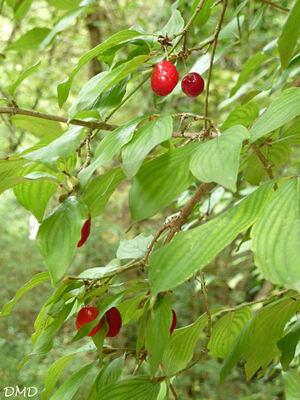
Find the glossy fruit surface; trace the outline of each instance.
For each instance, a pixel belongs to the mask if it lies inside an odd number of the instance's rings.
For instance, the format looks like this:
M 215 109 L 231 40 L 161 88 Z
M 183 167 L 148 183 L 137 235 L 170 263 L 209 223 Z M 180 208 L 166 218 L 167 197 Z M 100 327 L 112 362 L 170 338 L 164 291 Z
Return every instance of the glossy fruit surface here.
M 106 336 L 109 337 L 115 337 L 119 332 L 121 328 L 122 324 L 122 320 L 121 315 L 117 308 L 113 307 L 107 311 L 106 314 L 106 319 L 109 326 L 109 328 L 108 332 Z
M 191 97 L 195 97 L 202 93 L 202 92 L 204 88 L 204 81 L 203 79 L 199 74 L 195 72 L 191 72 L 184 76 L 181 83 L 182 90 L 187 96 Z
M 152 73 L 151 78 L 151 86 L 153 91 L 159 96 L 165 96 L 172 92 L 176 85 L 178 81 L 178 72 L 175 66 L 169 61 L 162 61 L 156 65 Z
M 91 216 L 89 213 L 89 218 L 84 224 L 81 231 L 81 238 L 78 243 L 77 246 L 77 247 L 81 247 L 86 241 L 90 233 L 91 223 Z
M 97 308 L 88 306 L 83 308 L 78 312 L 78 314 L 76 320 L 76 327 L 78 331 L 82 328 L 81 327 L 92 321 L 96 319 L 99 314 L 99 312 Z M 103 319 L 100 320 L 100 321 L 92 330 L 88 335 L 89 336 L 93 336 L 97 333 L 101 326 L 103 321 Z
M 172 310 L 173 320 L 172 319 L 172 324 L 170 330 L 170 332 L 171 336 L 176 326 L 176 320 L 177 322 L 176 315 L 176 314 L 174 310 Z

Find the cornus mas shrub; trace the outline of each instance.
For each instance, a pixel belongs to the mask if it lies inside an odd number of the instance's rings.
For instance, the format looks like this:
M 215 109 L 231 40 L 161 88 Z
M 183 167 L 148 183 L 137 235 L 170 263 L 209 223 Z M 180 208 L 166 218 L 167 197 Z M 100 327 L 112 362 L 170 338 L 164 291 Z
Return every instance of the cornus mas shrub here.
M 64 117 L 21 108 L 15 90 L 40 67 L 38 63 L 22 71 L 17 80 L 9 83 L 0 114 L 11 116 L 9 122 L 22 127 L 26 135 L 35 134 L 36 144 L 6 155 L 0 162 L 0 191 L 13 190 L 16 200 L 38 220 L 39 226 L 35 241 L 44 261 L 45 270 L 33 276 L 2 309 L 1 316 L 8 317 L 17 301 L 34 287 L 50 280 L 53 289 L 36 319 L 31 353 L 20 363 L 20 368 L 34 356 L 43 356 L 52 350 L 54 337 L 67 320 L 73 320 L 74 336 L 70 344 L 89 343 L 56 362 L 47 373 L 42 399 L 72 399 L 87 376 L 91 376 L 94 383 L 86 391 L 86 399 L 132 400 L 177 399 L 176 389 L 185 373 L 210 358 L 218 358 L 222 364 L 219 378 L 222 383 L 240 361 L 244 361 L 245 379 L 282 372 L 289 398 L 296 398 L 298 388 L 299 355 L 296 349 L 300 334 L 298 315 L 300 308 L 300 194 L 299 166 L 300 122 L 299 56 L 297 42 L 300 14 L 300 0 L 279 3 L 257 1 L 258 11 L 250 18 L 246 12 L 248 1 L 233 6 L 227 1 L 196 0 L 192 2 L 178 1 L 173 4 L 169 21 L 154 32 L 146 32 L 141 28 L 125 29 L 115 33 L 78 58 L 71 73 L 57 85 L 57 104 L 69 113 Z M 170 214 L 152 236 L 142 233 L 130 239 L 122 238 L 114 259 L 108 265 L 82 269 L 79 275 L 70 275 L 73 259 L 88 245 L 87 238 L 94 235 L 91 220 L 102 214 L 113 193 L 124 182 L 129 185 L 129 208 L 133 224 Z M 262 295 L 235 302 L 214 304 L 206 272 L 223 251 L 239 252 L 243 247 L 251 254 L 251 263 L 244 268 L 240 281 L 229 280 L 232 292 L 248 273 L 268 281 L 269 289 Z M 3 53 L 30 48 L 38 52 L 50 46 L 57 35 L 85 14 L 93 13 L 94 4 L 73 3 L 52 30 L 40 28 L 9 43 Z M 201 293 L 201 313 L 188 325 L 184 325 L 174 303 L 180 286 L 186 282 Z M 215 83 L 232 54 L 237 61 L 250 33 L 261 49 L 233 67 L 239 71 L 229 76 L 230 93 L 226 93 Z M 145 115 L 136 110 L 134 118 L 120 122 L 119 113 L 140 93 L 142 101 L 153 100 Z M 88 351 L 90 362 L 76 371 L 59 386 L 58 379 L 71 359 L 83 351 Z M 263 26 L 265 14 L 282 20 L 278 37 L 269 31 L 264 44 L 255 36 Z M 95 60 L 101 61 L 105 68 L 83 82 L 83 67 Z M 28 18 L 29 8 L 7 1 L 4 7 L 10 7 L 16 21 Z M 135 332 L 135 346 L 120 345 L 120 337 L 126 337 L 129 327 Z M 79 92 L 69 96 L 75 81 L 81 86 Z M 125 367 L 130 361 L 133 367 L 130 375 Z

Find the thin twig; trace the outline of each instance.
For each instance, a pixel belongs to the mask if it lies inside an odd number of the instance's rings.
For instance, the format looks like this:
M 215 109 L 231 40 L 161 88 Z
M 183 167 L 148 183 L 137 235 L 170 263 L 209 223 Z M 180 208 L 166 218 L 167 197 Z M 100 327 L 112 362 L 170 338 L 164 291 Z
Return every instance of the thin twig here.
M 116 126 L 108 124 L 101 122 L 94 122 L 86 121 L 75 119 L 69 121 L 67 117 L 62 117 L 50 114 L 43 113 L 36 111 L 29 110 L 16 107 L 0 107 L 0 114 L 6 114 L 15 115 L 17 114 L 30 116 L 42 119 L 50 120 L 68 124 L 81 126 L 88 127 L 92 129 L 99 129 L 111 131 L 117 128 Z
M 170 231 L 164 243 L 165 244 L 169 243 L 175 234 L 175 233 L 180 231 L 181 230 L 181 226 L 185 223 L 188 217 L 191 213 L 193 210 L 195 206 L 200 200 L 214 185 L 211 181 L 210 183 L 202 183 L 201 185 L 196 191 L 193 196 L 189 201 L 181 210 L 178 216 L 178 217 L 171 221 Z
M 260 151 L 257 146 L 253 143 L 251 146 L 251 147 L 262 163 L 268 175 L 271 180 L 275 178 L 274 177 L 272 170 L 272 164 L 270 164 L 263 154 Z M 275 190 L 277 190 L 278 187 L 276 183 L 275 182 L 274 189 Z
M 170 226 L 170 222 L 168 222 L 162 226 L 155 235 L 153 239 L 148 247 L 146 252 L 142 260 L 145 264 L 147 260 L 153 248 L 153 247 L 163 232 L 169 228 Z
M 268 0 L 258 0 L 260 1 L 271 6 L 271 7 L 279 9 L 285 12 L 289 12 L 291 10 L 289 9 L 274 3 Z
M 211 78 L 214 59 L 216 49 L 219 35 L 224 18 L 227 5 L 227 0 L 223 0 L 223 6 L 220 18 L 216 27 L 213 43 L 211 56 L 210 61 L 210 63 L 207 76 L 206 85 L 205 97 L 204 104 L 204 116 L 207 117 L 208 113 L 208 102 L 209 94 L 210 82 Z M 208 121 L 204 120 L 204 129 L 206 132 L 207 128 L 207 122 Z
M 199 3 L 194 12 L 185 26 L 181 32 L 173 36 L 171 39 L 174 40 L 175 38 L 180 36 L 180 38 L 174 45 L 170 50 L 168 53 L 168 56 L 170 56 L 179 44 L 181 41 L 186 35 L 190 26 L 193 22 L 197 15 L 200 11 L 205 1 L 206 0 L 200 0 Z
M 92 154 L 90 148 L 90 143 L 92 135 L 92 129 L 91 129 L 86 136 L 85 140 L 86 148 L 86 159 L 84 163 L 81 166 L 78 171 L 78 175 L 79 173 L 79 172 L 86 168 L 90 165 L 90 161 L 92 157 Z M 80 153 L 80 148 L 78 153 L 79 155 Z

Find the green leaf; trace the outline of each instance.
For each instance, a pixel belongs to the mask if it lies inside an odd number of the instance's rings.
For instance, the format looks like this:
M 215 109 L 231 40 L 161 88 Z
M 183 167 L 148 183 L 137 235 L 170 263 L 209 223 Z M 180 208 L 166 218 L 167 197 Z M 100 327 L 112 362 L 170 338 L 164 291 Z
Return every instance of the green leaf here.
M 133 139 L 123 148 L 122 157 L 123 162 L 122 167 L 126 175 L 130 178 L 136 174 L 147 154 L 157 145 L 171 138 L 173 130 L 173 121 L 171 115 L 164 115 L 146 123 L 135 133 Z
M 206 314 L 203 314 L 192 324 L 174 331 L 170 339 L 167 347 L 164 352 L 162 361 L 164 373 L 167 375 L 171 375 L 176 373 L 182 369 L 186 367 L 189 362 L 193 358 L 194 350 L 199 339 L 201 333 L 207 323 Z
M 252 316 L 252 312 L 250 307 L 245 307 L 236 311 L 228 313 L 217 321 L 212 328 L 212 332 L 210 341 L 208 347 L 210 351 L 210 356 L 218 358 L 226 358 L 229 353 L 234 342 L 237 337 L 244 326 L 251 317 Z
M 193 153 L 201 144 L 197 143 L 192 143 L 186 146 L 180 147 L 170 151 L 159 157 L 148 161 L 141 167 L 138 173 L 135 177 L 129 195 L 129 203 L 132 219 L 136 221 L 148 218 L 155 214 L 171 203 L 175 199 L 194 182 L 194 178 L 189 170 L 189 166 L 190 158 Z
M 242 147 L 242 142 L 250 137 L 247 129 L 241 125 L 237 125 L 228 129 L 219 136 L 202 144 L 197 151 L 191 160 L 190 167 L 191 171 L 196 178 L 203 182 L 215 182 L 233 191 L 236 191 L 236 184 L 239 167 L 240 154 Z
M 142 233 L 141 234 L 135 237 L 134 239 L 130 240 L 121 240 L 119 247 L 117 251 L 117 257 L 120 259 L 138 258 L 143 257 L 145 253 L 153 238 L 153 234 L 148 236 L 146 234 Z
M 59 9 L 71 9 L 77 7 L 81 1 L 82 0 L 63 0 L 65 1 L 57 0 L 47 0 L 48 3 L 53 6 Z
M 87 206 L 74 196 L 69 197 L 62 203 L 50 214 L 45 218 L 40 226 L 36 239 L 39 248 L 50 274 L 53 284 L 57 283 L 61 279 L 68 268 L 73 258 L 76 251 L 78 241 L 80 240 L 82 226 L 88 218 L 88 211 Z
M 53 396 L 51 396 L 50 400 L 70 400 L 74 397 L 80 386 L 83 383 L 87 376 L 95 365 L 95 361 L 91 363 L 86 365 L 82 368 L 73 374 L 70 378 L 66 380 L 60 388 L 55 392 Z
M 70 75 L 68 79 L 58 85 L 57 89 L 58 95 L 59 106 L 61 107 L 66 101 L 68 97 L 71 86 L 74 78 L 81 68 L 91 60 L 95 57 L 98 57 L 106 51 L 115 46 L 121 44 L 123 45 L 132 40 L 140 36 L 140 37 L 144 36 L 141 33 L 133 30 L 123 30 L 113 35 L 105 41 L 89 51 L 81 57 L 77 65 Z
M 266 206 L 260 218 L 254 226 L 251 233 L 252 239 L 252 248 L 255 258 L 255 263 L 262 275 L 273 283 L 300 291 L 300 272 L 299 268 L 300 262 L 300 248 L 299 244 L 300 238 L 300 178 L 295 178 L 287 181 L 279 187 Z
M 249 102 L 249 103 L 242 105 L 237 106 L 229 115 L 225 121 L 222 125 L 221 130 L 225 130 L 236 125 L 241 125 L 247 128 L 251 124 L 252 124 L 255 119 L 259 116 L 259 109 L 257 103 L 253 102 Z
M 58 135 L 64 133 L 62 127 L 60 123 L 56 121 L 47 120 L 30 116 L 20 115 L 15 115 L 11 117 L 12 123 L 19 128 L 24 129 L 30 132 L 39 137 L 45 137 Z
M 120 377 L 125 366 L 125 353 L 124 355 L 120 357 L 115 359 L 105 366 L 102 370 L 97 379 L 97 384 L 96 382 L 98 392 L 106 386 L 110 384 L 115 383 Z
M 202 28 L 208 20 L 211 14 L 211 7 L 214 2 L 214 0 L 207 0 L 209 1 L 205 1 L 201 9 L 197 15 L 194 21 L 194 24 L 200 28 L 201 30 Z M 191 13 L 195 13 L 194 12 L 199 4 L 199 0 L 194 0 L 193 5 L 191 9 Z
M 238 39 L 239 39 L 239 30 L 242 26 L 245 20 L 245 16 L 244 15 L 240 15 L 235 18 L 231 19 L 231 21 L 221 29 L 219 36 L 219 40 L 225 40 L 229 41 L 234 42 Z
M 217 254 L 233 241 L 240 232 L 244 231 L 256 221 L 263 209 L 273 190 L 274 182 L 269 182 L 259 188 L 236 205 L 204 224 L 194 229 L 179 233 L 175 237 L 169 244 L 155 251 L 150 258 L 149 281 L 153 295 L 163 291 L 171 289 L 182 283 L 188 279 L 197 271 L 205 267 L 214 259 Z
M 12 50 L 17 51 L 21 51 L 21 52 L 26 50 L 37 49 L 39 45 L 49 33 L 50 31 L 51 30 L 47 28 L 37 27 L 32 29 L 24 34 L 18 39 L 11 44 L 6 47 L 5 50 L 6 51 Z
M 293 123 L 293 124 L 286 128 L 282 130 L 282 132 L 279 138 L 280 141 L 283 140 L 288 143 L 292 145 L 300 145 L 300 118 Z
M 249 33 L 256 30 L 257 28 L 261 23 L 265 12 L 268 7 L 266 4 L 263 4 L 262 6 L 257 9 L 252 20 L 248 29 L 249 29 Z
M 114 259 L 104 267 L 100 267 L 90 268 L 85 270 L 79 274 L 79 277 L 84 278 L 93 278 L 91 279 L 97 278 L 101 278 L 105 276 L 107 274 L 116 271 L 120 266 L 120 260 L 118 259 Z
M 291 153 L 291 147 L 289 143 L 279 142 L 279 143 L 270 144 L 272 145 L 267 144 L 259 148 L 259 150 L 265 157 L 268 162 L 276 167 L 278 167 L 284 164 L 289 160 Z M 247 162 L 246 167 L 244 171 L 244 179 L 253 185 L 258 185 L 261 181 L 267 174 L 265 167 L 261 160 L 258 157 L 255 152 L 252 152 Z
M 299 23 L 300 17 L 300 0 L 296 0 L 292 9 L 289 13 L 281 34 L 278 40 L 278 49 L 280 57 L 282 68 L 285 69 L 288 67 L 290 61 L 293 56 L 294 49 L 295 49 L 300 32 L 300 27 Z
M 23 183 L 14 187 L 14 193 L 17 200 L 23 207 L 31 212 L 40 223 L 42 219 L 44 212 L 49 200 L 57 189 L 57 184 L 45 181 L 39 180 Z M 36 171 L 42 171 L 47 173 L 51 173 L 52 171 L 41 164 L 33 163 L 21 169 L 20 175 L 25 176 L 31 172 Z
M 67 355 L 55 361 L 48 370 L 47 373 L 45 380 L 45 388 L 42 392 L 42 400 L 48 400 L 50 395 L 63 371 L 77 353 L 73 353 L 68 355 Z
M 116 154 L 120 151 L 121 147 L 131 140 L 134 132 L 139 123 L 148 117 L 147 115 L 142 117 L 139 117 L 126 123 L 112 132 L 108 133 L 101 142 L 96 149 L 95 154 L 95 158 L 93 162 L 79 174 L 79 180 L 82 186 L 86 186 L 85 185 L 96 169 L 110 162 Z
M 232 348 L 223 365 L 220 374 L 220 383 L 222 384 L 231 370 L 237 363 L 244 354 L 250 337 L 254 329 L 255 319 L 251 318 L 245 325 L 239 334 L 234 343 Z
M 12 188 L 17 185 L 28 182 L 24 177 L 16 176 L 10 176 L 0 181 L 0 194 L 5 191 Z
M 171 17 L 167 23 L 159 32 L 159 34 L 170 37 L 181 32 L 183 30 L 184 26 L 184 21 L 182 17 L 180 12 L 176 9 L 172 13 Z
M 243 84 L 247 82 L 252 74 L 268 57 L 267 55 L 260 52 L 258 52 L 248 59 L 243 65 L 243 67 L 236 84 L 231 90 L 230 92 L 230 96 L 233 96 Z
M 164 351 L 170 338 L 170 330 L 172 323 L 172 314 L 171 307 L 166 297 L 165 296 L 158 299 L 150 313 L 147 325 L 146 332 L 145 347 L 148 353 L 148 359 L 150 366 L 151 376 L 154 376 L 162 360 Z
M 85 10 L 85 7 L 79 7 L 68 12 L 60 19 L 49 33 L 41 43 L 39 47 L 40 51 L 46 48 L 57 34 L 68 28 L 73 24 L 75 19 Z
M 250 130 L 250 135 L 252 143 L 261 137 L 285 124 L 300 114 L 300 88 L 296 87 L 292 87 L 294 88 L 289 88 L 282 92 L 280 95 L 269 107 L 253 125 Z
M 147 60 L 150 57 L 147 55 L 141 55 L 134 58 L 128 61 L 123 63 L 107 73 L 101 73 L 95 76 L 88 81 L 82 88 L 77 98 L 69 110 L 68 114 L 70 119 L 71 119 L 79 112 L 85 109 L 89 109 L 96 101 L 100 94 L 104 92 L 125 78 Z
M 98 394 L 97 400 L 122 400 L 126 399 L 135 400 L 156 400 L 160 389 L 160 383 L 152 383 L 149 377 L 145 376 L 139 376 L 137 377 L 132 377 L 109 385 L 103 388 Z
M 63 135 L 46 146 L 32 152 L 26 154 L 22 156 L 22 157 L 32 161 L 39 162 L 46 165 L 50 168 L 54 168 L 55 169 L 57 161 L 61 159 L 66 159 L 74 153 L 80 141 L 80 136 L 83 129 L 82 127 L 70 127 Z
M 106 91 L 101 94 L 98 98 L 96 102 L 93 106 L 93 108 L 96 108 L 99 112 L 99 113 L 102 119 L 103 118 L 107 115 L 108 111 L 118 106 L 121 102 L 126 92 L 127 82 L 128 84 L 128 79 L 125 79 L 120 82 L 116 84 Z
M 7 89 L 8 91 L 11 96 L 14 96 L 14 93 L 18 86 L 29 76 L 34 72 L 35 72 L 40 65 L 41 61 L 39 61 L 35 63 L 35 64 L 23 71 L 15 82 L 7 87 Z
M 58 330 L 67 318 L 69 315 L 74 305 L 74 300 L 65 305 L 62 309 L 58 314 L 55 319 L 44 328 L 36 339 L 32 353 L 28 356 L 39 355 L 48 353 L 51 349 L 53 345 L 53 341 L 55 337 Z
M 35 287 L 51 279 L 48 272 L 43 272 L 35 275 L 31 278 L 31 280 L 26 283 L 22 288 L 18 290 L 14 298 L 7 303 L 3 306 L 0 315 L 3 317 L 9 315 L 12 309 L 18 300 L 24 295 Z
M 292 369 L 287 372 L 283 373 L 283 377 L 285 389 L 285 400 L 299 400 L 300 398 L 300 394 L 299 396 L 300 390 L 300 377 L 299 373 L 296 369 Z
M 122 319 L 122 326 L 126 325 L 130 320 L 135 319 L 136 321 L 136 316 L 140 317 L 140 315 L 143 311 L 143 309 L 139 309 L 141 302 L 146 298 L 146 294 L 147 293 L 143 292 L 130 299 L 123 301 L 118 307 L 118 309 L 121 315 Z
M 14 17 L 15 21 L 20 21 L 28 12 L 33 2 L 33 0 L 23 0 L 14 11 Z
M 277 346 L 277 342 L 282 336 L 285 325 L 295 313 L 299 310 L 300 304 L 300 298 L 295 300 L 288 295 L 283 298 L 267 305 L 260 309 L 251 320 L 248 321 L 240 333 L 235 342 L 231 351 L 225 361 L 220 374 L 221 382 L 223 382 L 231 369 L 238 361 L 242 357 L 246 358 L 245 370 L 248 381 L 261 367 L 263 374 L 272 360 L 277 357 L 280 352 Z
M 282 354 L 280 361 L 283 369 L 284 370 L 286 371 L 288 369 L 289 365 L 293 359 L 294 358 L 297 345 L 300 340 L 300 320 L 298 320 L 292 327 L 285 336 L 278 341 L 277 346 L 280 350 Z
M 115 168 L 111 168 L 106 174 L 100 175 L 90 181 L 86 187 L 84 198 L 84 202 L 86 203 L 89 208 L 90 213 L 92 217 L 99 215 L 102 213 L 110 197 L 114 191 L 125 178 L 124 174 L 120 167 Z

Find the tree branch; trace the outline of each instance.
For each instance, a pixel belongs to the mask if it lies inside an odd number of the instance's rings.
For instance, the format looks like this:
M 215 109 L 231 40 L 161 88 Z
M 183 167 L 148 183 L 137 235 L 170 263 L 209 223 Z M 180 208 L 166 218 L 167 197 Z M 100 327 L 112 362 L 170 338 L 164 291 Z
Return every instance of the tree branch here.
M 206 84 L 206 88 L 204 106 L 204 116 L 207 117 L 208 113 L 208 102 L 209 94 L 210 82 L 211 78 L 214 59 L 218 38 L 224 18 L 227 5 L 227 0 L 223 0 L 223 6 L 220 18 L 216 27 L 213 43 L 211 56 L 210 61 L 210 63 L 207 76 Z M 204 120 L 204 129 L 206 132 L 207 128 L 207 120 Z
M 50 114 L 42 113 L 37 111 L 33 111 L 16 107 L 0 107 L 0 114 L 23 115 L 30 116 L 42 119 L 50 120 L 59 122 L 67 124 L 76 125 L 87 127 L 93 129 L 99 129 L 111 131 L 117 128 L 117 126 L 108 124 L 101 122 L 94 122 L 86 121 L 75 119 L 69 121 L 67 117 L 62 117 Z
M 265 157 L 260 151 L 257 146 L 253 143 L 251 146 L 251 147 L 262 163 L 263 164 L 268 175 L 271 180 L 275 178 L 274 177 L 272 170 L 272 166 Z M 276 183 L 274 186 L 274 190 L 277 190 L 278 187 Z
M 180 231 L 181 230 L 181 226 L 185 223 L 188 217 L 191 213 L 193 211 L 194 207 L 200 200 L 214 185 L 211 181 L 210 183 L 202 183 L 198 189 L 196 191 L 193 196 L 189 201 L 181 210 L 179 216 L 172 221 L 171 222 L 170 227 L 170 231 L 166 239 L 164 244 L 165 244 L 169 243 L 175 234 L 175 233 Z
M 271 7 L 279 9 L 283 11 L 288 12 L 291 10 L 289 9 L 274 3 L 268 0 L 258 0 L 260 1 L 271 6 Z

